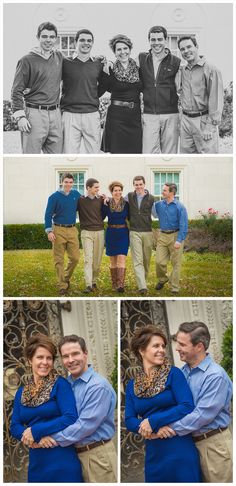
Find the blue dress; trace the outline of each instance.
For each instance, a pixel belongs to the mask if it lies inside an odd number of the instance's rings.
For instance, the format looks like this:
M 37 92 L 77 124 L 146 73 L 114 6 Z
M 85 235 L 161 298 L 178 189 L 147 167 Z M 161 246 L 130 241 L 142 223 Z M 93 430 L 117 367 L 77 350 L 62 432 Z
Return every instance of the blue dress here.
M 39 442 L 42 437 L 49 435 L 62 430 L 76 421 L 78 417 L 76 407 L 74 395 L 70 384 L 62 377 L 58 377 L 52 389 L 49 401 L 35 407 L 22 405 L 21 398 L 23 387 L 20 387 L 15 396 L 11 427 L 10 429 L 11 433 L 16 439 L 21 440 L 22 434 L 27 427 L 31 427 L 31 431 L 35 441 Z M 50 483 L 51 482 L 60 483 L 75 482 L 83 482 L 82 475 L 81 465 L 76 453 L 75 446 L 62 447 L 59 446 L 52 448 L 29 449 L 29 459 L 28 482 Z
M 105 240 L 106 248 L 106 255 L 110 256 L 123 255 L 127 255 L 129 246 L 129 231 L 127 226 L 123 228 L 111 228 L 108 226 L 106 232 Z M 120 212 L 116 211 L 111 211 L 109 205 L 103 205 L 103 218 L 108 217 L 108 225 L 124 225 L 129 214 L 128 209 L 129 205 L 126 201 L 123 211 Z
M 152 397 L 137 397 L 134 393 L 134 380 L 130 380 L 127 386 L 126 392 L 125 420 L 127 429 L 135 433 L 138 432 L 139 426 L 143 419 L 148 418 L 153 431 L 156 433 L 161 426 L 168 425 L 175 421 L 179 420 L 192 411 L 194 407 L 192 395 L 186 380 L 181 370 L 175 367 L 172 367 L 167 379 L 166 386 L 164 391 Z M 145 440 L 145 482 L 162 483 L 201 482 L 201 477 L 199 457 L 197 449 L 190 434 L 183 436 L 177 436 L 167 439 L 161 439 Z

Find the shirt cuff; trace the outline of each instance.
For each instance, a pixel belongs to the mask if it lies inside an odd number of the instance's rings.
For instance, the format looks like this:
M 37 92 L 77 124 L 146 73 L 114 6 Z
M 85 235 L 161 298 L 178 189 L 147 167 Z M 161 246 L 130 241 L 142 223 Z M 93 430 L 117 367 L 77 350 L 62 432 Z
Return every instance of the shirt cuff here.
M 18 110 L 14 112 L 13 116 L 16 121 L 19 117 L 26 117 L 25 111 L 23 110 Z
M 46 228 L 45 231 L 47 234 L 54 231 L 53 230 L 52 228 L 51 228 Z

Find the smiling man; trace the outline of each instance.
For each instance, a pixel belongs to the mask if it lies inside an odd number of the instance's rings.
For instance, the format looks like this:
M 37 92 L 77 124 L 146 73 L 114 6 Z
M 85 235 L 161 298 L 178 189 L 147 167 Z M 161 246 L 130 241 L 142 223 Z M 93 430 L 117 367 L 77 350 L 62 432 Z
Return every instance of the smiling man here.
M 99 153 L 101 142 L 101 133 L 99 109 L 98 85 L 102 75 L 103 65 L 100 59 L 91 57 L 91 52 L 94 42 L 94 37 L 91 31 L 83 29 L 78 31 L 75 37 L 76 43 L 76 55 L 72 58 L 65 58 L 63 62 L 62 80 L 63 80 L 61 104 L 64 138 L 63 153 L 79 154 L 82 138 L 84 145 L 85 153 Z
M 179 121 L 178 106 L 178 98 L 175 83 L 175 78 L 179 68 L 180 62 L 179 58 L 171 54 L 170 50 L 166 46 L 167 36 L 167 32 L 165 28 L 161 26 L 154 26 L 149 31 L 148 36 L 150 47 L 149 52 L 144 52 L 140 53 L 137 61 L 140 67 L 140 74 L 143 85 L 143 98 L 144 104 L 143 127 L 143 153 L 177 153 L 179 133 L 178 125 Z
M 221 73 L 216 67 L 208 63 L 204 57 L 199 55 L 197 42 L 195 37 L 185 36 L 179 39 L 178 44 L 182 57 L 188 63 L 181 67 L 179 91 L 182 110 L 180 134 L 180 153 L 219 153 L 219 134 L 218 127 L 220 123 L 223 107 L 223 83 Z
M 61 116 L 59 106 L 59 99 L 62 68 L 62 54 L 54 48 L 57 40 L 57 28 L 49 22 L 45 22 L 39 25 L 37 33 L 38 47 L 31 49 L 30 53 L 20 59 L 17 65 L 15 76 L 12 89 L 12 109 L 14 114 L 14 118 L 18 121 L 18 127 L 21 132 L 22 152 L 29 154 L 38 154 L 42 152 L 47 153 L 58 154 L 62 152 L 62 133 Z

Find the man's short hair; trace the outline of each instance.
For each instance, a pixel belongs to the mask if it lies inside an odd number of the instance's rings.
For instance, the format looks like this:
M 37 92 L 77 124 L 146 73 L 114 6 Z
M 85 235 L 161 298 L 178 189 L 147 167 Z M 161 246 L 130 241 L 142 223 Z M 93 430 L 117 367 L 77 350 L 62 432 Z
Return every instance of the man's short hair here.
M 69 335 L 62 337 L 58 345 L 58 347 L 60 354 L 62 354 L 61 351 L 62 346 L 67 343 L 78 343 L 84 353 L 87 353 L 87 347 L 84 338 L 80 337 L 76 335 L 72 334 L 73 335 Z
M 144 176 L 138 175 L 139 176 L 135 176 L 133 179 L 133 185 L 135 181 L 137 181 L 142 180 L 145 185 L 145 180 Z
M 174 196 L 177 192 L 177 185 L 174 183 L 170 182 L 166 182 L 163 184 L 169 188 L 169 192 L 174 193 Z
M 194 321 L 192 322 L 185 322 L 181 324 L 180 324 L 179 328 L 177 332 L 181 332 L 185 333 L 190 334 L 191 343 L 196 346 L 198 343 L 202 343 L 206 351 L 208 349 L 210 342 L 210 334 L 208 328 L 206 324 L 200 321 Z
M 49 22 L 44 22 L 40 24 L 37 31 L 37 38 L 39 38 L 41 34 L 42 31 L 45 30 L 49 30 L 49 31 L 51 30 L 55 32 L 57 38 L 57 29 L 55 25 Z
M 94 184 L 100 183 L 99 182 L 98 180 L 93 178 L 89 178 L 86 182 L 86 190 L 89 186 L 89 188 L 92 188 Z
M 67 173 L 63 173 L 61 179 L 62 183 L 64 180 L 64 179 L 69 178 L 67 179 L 72 179 L 74 182 L 74 177 L 71 173 L 65 172 Z
M 82 29 L 78 31 L 77 32 L 75 36 L 75 41 L 77 42 L 79 38 L 80 34 L 87 34 L 92 36 L 93 43 L 94 41 L 94 36 L 92 32 L 90 30 L 86 29 Z
M 165 41 L 167 38 L 167 30 L 162 26 L 153 26 L 153 27 L 149 29 L 148 36 L 148 40 L 150 40 L 150 37 L 151 33 L 163 33 Z
M 178 47 L 180 50 L 180 45 L 181 41 L 187 40 L 191 40 L 195 47 L 198 47 L 197 41 L 195 37 L 194 36 L 186 35 L 181 37 L 180 37 L 178 41 Z

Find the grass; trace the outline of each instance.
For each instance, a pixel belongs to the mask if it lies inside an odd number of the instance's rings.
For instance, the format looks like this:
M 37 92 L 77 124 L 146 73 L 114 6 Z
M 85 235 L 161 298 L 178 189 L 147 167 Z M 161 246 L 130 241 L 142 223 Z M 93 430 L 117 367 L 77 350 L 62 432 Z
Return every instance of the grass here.
M 20 250 L 16 251 L 4 251 L 4 297 L 54 297 L 58 295 L 56 284 L 56 279 L 51 250 Z M 178 296 L 200 297 L 213 296 L 213 297 L 232 296 L 232 256 L 219 253 L 210 252 L 202 254 L 194 252 L 186 252 L 183 256 L 181 275 L 181 289 Z M 112 291 L 109 272 L 109 258 L 104 255 L 98 280 L 98 291 L 92 293 L 91 297 L 106 296 L 117 297 L 128 296 L 132 297 L 139 296 L 133 271 L 130 255 L 127 258 L 126 291 L 124 294 L 119 294 Z M 75 270 L 71 280 L 69 297 L 88 297 L 88 294 L 82 293 L 85 286 L 83 271 L 83 252 L 81 249 L 81 257 L 80 262 Z M 163 297 L 173 296 L 170 291 L 168 284 L 159 292 L 155 291 L 156 280 L 155 269 L 155 255 L 153 251 L 148 280 L 148 296 Z

